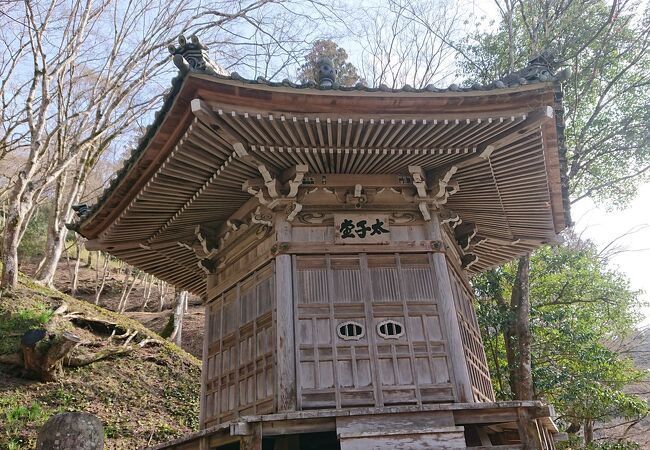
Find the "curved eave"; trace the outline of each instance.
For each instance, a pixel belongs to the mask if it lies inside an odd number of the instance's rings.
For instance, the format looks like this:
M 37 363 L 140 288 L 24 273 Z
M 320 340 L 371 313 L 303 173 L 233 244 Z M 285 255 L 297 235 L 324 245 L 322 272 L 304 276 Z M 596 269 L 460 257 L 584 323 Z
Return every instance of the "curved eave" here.
M 472 90 L 465 92 L 403 92 L 322 90 L 313 88 L 276 87 L 201 74 L 191 73 L 185 77 L 173 96 L 167 99 L 164 116 L 151 137 L 136 151 L 137 157 L 125 173 L 121 173 L 119 182 L 80 224 L 79 230 L 81 234 L 90 239 L 96 238 L 127 206 L 162 163 L 191 122 L 193 118 L 189 104 L 195 98 L 200 98 L 209 103 L 217 103 L 226 107 L 243 108 L 251 112 L 278 114 L 288 113 L 307 114 L 334 114 L 352 117 L 356 115 L 393 118 L 426 117 L 436 119 L 476 118 L 530 111 L 538 107 L 555 103 L 554 94 L 558 84 L 549 82 L 485 91 Z M 565 226 L 563 218 L 558 224 L 559 230 Z
M 238 137 L 249 153 L 276 170 L 286 169 L 288 164 L 309 164 L 311 172 L 346 173 L 405 173 L 407 164 L 421 164 L 426 170 L 436 170 L 476 154 L 491 140 L 508 133 L 510 144 L 494 153 L 495 168 L 488 167 L 479 159 L 457 174 L 462 190 L 450 198 L 449 206 L 462 213 L 462 219 L 478 223 L 480 231 L 493 237 L 475 251 L 481 257 L 471 272 L 481 271 L 533 249 L 544 242 L 553 242 L 557 234 L 570 223 L 565 183 L 562 177 L 564 156 L 561 90 L 557 83 L 542 83 L 485 91 L 471 90 L 464 92 L 394 92 L 359 90 L 328 90 L 259 84 L 228 78 L 191 73 L 176 81 L 153 127 L 93 211 L 79 223 L 79 232 L 113 254 L 138 267 L 178 286 L 199 294 L 204 293 L 205 277 L 193 252 L 179 244 L 193 236 L 193 226 L 200 223 L 223 221 L 251 196 L 241 190 L 241 181 L 258 176 L 255 167 L 238 157 L 222 132 L 240 130 Z M 394 122 L 406 132 L 426 129 L 426 136 L 446 136 L 455 135 L 455 139 L 433 139 L 440 145 L 415 148 L 407 140 L 392 139 L 376 145 L 334 145 L 327 135 L 309 143 L 304 139 L 293 149 L 281 130 L 293 121 L 336 127 L 365 130 L 369 123 L 383 128 L 385 119 L 386 131 L 378 142 L 391 133 Z M 333 147 L 335 152 L 359 151 L 377 162 L 360 168 L 352 165 L 328 166 L 328 156 L 320 152 Z M 513 186 L 506 173 L 499 174 L 499 167 L 521 164 L 531 167 L 516 171 L 524 186 L 530 187 L 530 193 Z M 493 213 L 484 211 L 480 191 L 496 202 L 499 184 L 508 185 L 512 192 L 502 198 Z M 535 127 L 528 126 L 535 114 L 550 108 L 556 113 L 551 121 L 547 118 Z M 499 219 L 510 215 L 513 219 L 508 234 L 501 233 Z M 153 203 L 165 203 L 165 213 L 151 214 Z M 208 112 L 193 111 L 194 99 L 200 99 Z M 288 149 L 293 156 L 281 155 Z M 243 132 L 258 127 L 255 133 Z M 341 128 L 333 134 L 340 136 Z

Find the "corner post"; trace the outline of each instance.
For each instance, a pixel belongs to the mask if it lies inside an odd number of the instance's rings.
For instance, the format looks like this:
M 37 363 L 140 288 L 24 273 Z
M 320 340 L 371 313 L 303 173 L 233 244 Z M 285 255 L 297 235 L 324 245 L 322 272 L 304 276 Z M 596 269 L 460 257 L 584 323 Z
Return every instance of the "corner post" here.
M 431 258 L 434 270 L 434 290 L 437 301 L 439 314 L 446 332 L 447 351 L 453 373 L 453 378 L 456 394 L 457 402 L 470 403 L 474 402 L 473 393 L 462 341 L 461 332 L 455 305 L 447 264 L 445 253 L 432 253 Z M 440 219 L 438 213 L 432 213 L 431 220 L 427 222 L 425 226 L 431 240 L 444 241 L 440 223 Z
M 276 386 L 277 412 L 296 411 L 296 371 L 293 305 L 293 280 L 291 255 L 280 254 L 275 257 L 275 291 L 276 313 L 276 359 L 277 363 Z M 281 214 L 277 214 L 275 220 L 277 243 L 291 241 L 291 226 Z

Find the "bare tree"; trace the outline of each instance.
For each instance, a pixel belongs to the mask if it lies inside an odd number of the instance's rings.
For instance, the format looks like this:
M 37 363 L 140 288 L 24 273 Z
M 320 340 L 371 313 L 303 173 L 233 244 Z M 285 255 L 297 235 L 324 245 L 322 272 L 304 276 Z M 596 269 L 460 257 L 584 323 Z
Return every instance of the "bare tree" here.
M 0 42 L 6 50 L 0 59 L 1 113 L 0 140 L 0 166 L 11 160 L 18 169 L 8 172 L 10 180 L 0 186 L 6 199 L 2 257 L 3 261 L 2 286 L 13 287 L 17 279 L 17 248 L 29 218 L 42 195 L 51 196 L 53 205 L 49 227 L 47 249 L 37 274 L 40 281 L 51 284 L 66 236 L 65 222 L 70 219 L 72 205 L 81 199 L 90 173 L 107 149 L 125 147 L 133 134 L 140 134 L 139 123 L 161 101 L 160 81 L 169 79 L 166 48 L 180 33 L 200 32 L 208 44 L 217 42 L 220 55 L 230 65 L 240 65 L 256 76 L 275 77 L 296 61 L 298 52 L 308 45 L 309 35 L 316 35 L 314 24 L 319 15 L 338 19 L 334 4 L 325 7 L 309 1 L 294 3 L 288 0 L 252 0 L 248 2 L 217 1 L 203 4 L 202 0 L 187 1 L 132 0 L 125 4 L 116 0 L 85 1 L 75 0 L 70 4 L 48 0 L 35 9 L 30 2 L 21 3 L 0 18 Z
M 172 318 L 173 322 L 173 330 L 170 336 L 170 340 L 174 341 L 180 347 L 182 343 L 182 335 L 183 321 L 185 313 L 187 309 L 188 297 L 188 291 L 176 291 L 175 306 Z
M 107 253 L 103 253 L 104 257 L 104 263 L 101 272 L 101 280 L 100 282 L 99 258 L 98 254 L 98 261 L 96 275 L 95 300 L 94 302 L 97 306 L 99 304 L 99 300 L 102 293 L 108 276 L 110 271 L 110 255 Z
M 455 2 L 451 0 L 441 0 L 430 2 L 417 2 L 402 0 L 390 0 L 387 6 L 368 10 L 360 40 L 363 50 L 360 71 L 363 78 L 372 86 L 386 85 L 392 88 L 400 88 L 407 84 L 414 88 L 423 88 L 430 84 L 439 85 L 449 80 L 454 75 L 456 50 L 451 44 L 459 31 L 460 13 Z

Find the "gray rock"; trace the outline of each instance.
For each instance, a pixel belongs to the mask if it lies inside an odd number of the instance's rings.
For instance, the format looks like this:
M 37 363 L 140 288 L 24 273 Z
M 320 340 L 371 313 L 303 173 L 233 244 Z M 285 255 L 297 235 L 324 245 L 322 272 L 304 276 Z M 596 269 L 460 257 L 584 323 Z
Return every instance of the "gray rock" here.
M 39 431 L 37 439 L 36 450 L 102 450 L 104 447 L 104 433 L 102 423 L 96 416 L 83 412 L 64 412 L 56 415 L 50 418 Z

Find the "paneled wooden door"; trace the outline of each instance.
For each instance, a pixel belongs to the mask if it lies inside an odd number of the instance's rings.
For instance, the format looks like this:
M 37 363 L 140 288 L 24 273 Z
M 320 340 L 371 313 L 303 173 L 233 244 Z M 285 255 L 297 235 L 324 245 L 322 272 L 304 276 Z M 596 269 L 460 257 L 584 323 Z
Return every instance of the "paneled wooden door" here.
M 444 331 L 441 326 L 433 286 L 433 267 L 428 254 L 405 254 L 361 255 L 330 255 L 294 256 L 294 294 L 298 397 L 299 409 L 416 404 L 453 401 L 454 396 Z

